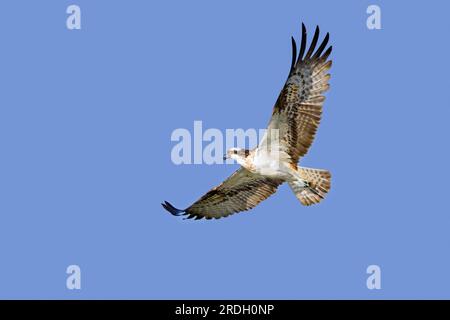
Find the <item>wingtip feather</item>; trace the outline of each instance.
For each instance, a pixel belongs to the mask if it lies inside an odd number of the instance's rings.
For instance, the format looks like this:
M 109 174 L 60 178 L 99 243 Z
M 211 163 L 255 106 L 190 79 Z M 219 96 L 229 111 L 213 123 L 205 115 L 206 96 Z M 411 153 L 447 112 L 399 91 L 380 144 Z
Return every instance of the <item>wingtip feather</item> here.
M 297 45 L 295 40 L 294 37 L 291 37 L 292 47 L 292 59 L 290 71 L 290 75 L 292 73 L 295 67 L 296 62 L 297 58 Z
M 310 47 L 308 51 L 305 56 L 304 60 L 306 60 L 310 59 L 314 51 L 319 37 L 320 31 L 320 29 L 318 25 L 317 25 L 314 33 L 313 38 L 311 42 Z
M 161 203 L 161 204 L 163 207 L 165 209 L 173 215 L 175 216 L 179 216 L 185 214 L 185 210 L 178 209 L 176 208 L 171 204 L 167 201 L 163 202 L 165 203 Z
M 304 23 L 302 23 L 302 28 L 301 43 L 300 50 L 297 61 L 299 62 L 302 61 L 304 53 L 306 49 L 307 32 Z

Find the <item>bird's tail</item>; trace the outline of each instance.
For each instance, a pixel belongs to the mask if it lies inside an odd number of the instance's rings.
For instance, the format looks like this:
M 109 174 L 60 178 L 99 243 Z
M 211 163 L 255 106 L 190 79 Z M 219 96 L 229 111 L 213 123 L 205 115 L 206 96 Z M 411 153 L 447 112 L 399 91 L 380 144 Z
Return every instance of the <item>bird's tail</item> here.
M 325 170 L 300 167 L 297 171 L 299 177 L 295 180 L 289 181 L 288 183 L 291 188 L 296 196 L 302 204 L 307 206 L 318 203 L 323 199 L 330 189 L 331 183 L 331 175 L 329 171 Z

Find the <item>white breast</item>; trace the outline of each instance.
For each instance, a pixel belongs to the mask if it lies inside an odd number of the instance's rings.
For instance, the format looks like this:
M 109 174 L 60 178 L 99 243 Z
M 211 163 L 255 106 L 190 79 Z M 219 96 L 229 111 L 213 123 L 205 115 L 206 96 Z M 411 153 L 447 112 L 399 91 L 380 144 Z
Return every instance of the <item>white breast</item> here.
M 264 176 L 275 177 L 285 179 L 290 176 L 290 172 L 286 165 L 286 163 L 281 156 L 272 154 L 268 154 L 267 152 L 260 152 L 257 150 L 253 159 L 253 164 L 257 173 Z

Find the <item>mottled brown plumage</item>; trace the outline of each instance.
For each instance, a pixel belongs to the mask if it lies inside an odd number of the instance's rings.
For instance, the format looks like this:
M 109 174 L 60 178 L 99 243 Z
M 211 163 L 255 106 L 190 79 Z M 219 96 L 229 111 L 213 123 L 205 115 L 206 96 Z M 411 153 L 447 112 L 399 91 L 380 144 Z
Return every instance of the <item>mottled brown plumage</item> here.
M 184 214 L 189 218 L 199 218 L 203 217 L 207 219 L 225 217 L 233 213 L 251 209 L 274 193 L 279 185 L 285 181 L 277 179 L 271 179 L 261 176 L 256 176 L 245 168 L 241 167 L 222 183 L 208 192 L 188 208 L 184 210 Z M 165 202 L 164 206 L 171 205 Z
M 306 40 L 307 36 L 305 27 L 302 24 L 302 40 L 300 53 L 297 60 L 292 64 L 290 73 L 285 85 L 280 94 L 275 105 L 270 123 L 267 130 L 278 129 L 279 133 L 281 148 L 289 157 L 292 163 L 296 165 L 300 157 L 304 156 L 307 152 L 313 141 L 319 124 L 321 119 L 323 102 L 325 101 L 323 93 L 329 89 L 329 84 L 330 74 L 326 72 L 331 68 L 332 60 L 327 60 L 332 50 L 331 45 L 322 56 L 322 53 L 328 42 L 329 37 L 328 32 L 322 43 L 314 55 L 313 54 L 319 35 L 319 29 L 317 26 L 310 48 L 303 59 L 302 55 L 306 47 Z M 293 44 L 295 47 L 295 40 Z
M 313 141 L 321 118 L 324 99 L 323 93 L 329 89 L 330 74 L 328 72 L 332 63 L 328 58 L 332 50 L 331 46 L 325 50 L 329 39 L 328 32 L 316 51 L 316 47 L 319 37 L 319 30 L 317 26 L 309 48 L 305 55 L 307 35 L 305 27 L 302 23 L 302 38 L 299 55 L 297 57 L 297 45 L 292 37 L 292 62 L 288 78 L 275 104 L 266 134 L 262 139 L 260 145 L 254 150 L 240 150 L 233 148 L 228 152 L 230 157 L 235 159 L 243 166 L 222 183 L 208 192 L 188 208 L 183 210 L 177 209 L 167 202 L 161 205 L 174 215 L 185 215 L 189 218 L 206 219 L 225 217 L 237 212 L 248 210 L 254 207 L 274 193 L 280 184 L 286 181 L 302 204 L 307 205 L 318 203 L 323 199 L 330 188 L 331 174 L 325 170 L 298 167 L 298 162 L 307 152 Z M 275 153 L 283 168 L 273 169 L 271 165 Z M 278 132 L 276 136 L 271 135 L 272 130 Z

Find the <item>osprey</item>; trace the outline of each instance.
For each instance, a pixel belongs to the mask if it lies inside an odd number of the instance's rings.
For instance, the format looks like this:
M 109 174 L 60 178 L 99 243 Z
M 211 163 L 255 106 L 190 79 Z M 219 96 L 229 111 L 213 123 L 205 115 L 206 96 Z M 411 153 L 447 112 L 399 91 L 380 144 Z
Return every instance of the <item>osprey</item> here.
M 306 28 L 302 23 L 302 36 L 299 55 L 297 57 L 297 45 L 292 37 L 292 61 L 290 71 L 286 82 L 275 104 L 267 131 L 256 148 L 252 150 L 230 148 L 223 159 L 232 158 L 242 166 L 222 183 L 212 189 L 186 209 L 182 210 L 176 208 L 166 201 L 161 205 L 175 216 L 186 215 L 189 219 L 193 218 L 198 219 L 204 218 L 208 219 L 225 217 L 238 212 L 251 209 L 273 194 L 282 183 L 287 182 L 296 196 L 303 205 L 310 205 L 318 203 L 322 200 L 330 189 L 331 173 L 326 170 L 308 168 L 298 166 L 299 159 L 305 155 L 313 141 L 317 129 L 321 119 L 322 108 L 325 98 L 322 94 L 329 89 L 330 75 L 328 71 L 333 63 L 328 58 L 332 50 L 332 45 L 325 50 L 328 43 L 329 36 L 328 32 L 319 47 L 315 50 L 319 37 L 319 27 L 317 26 L 308 50 L 305 55 L 307 37 Z

